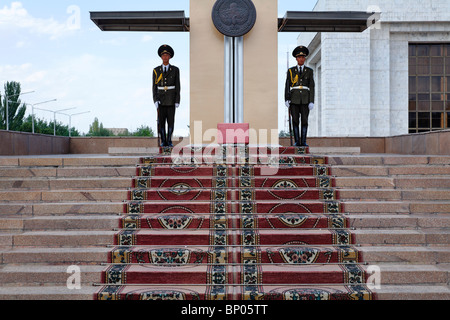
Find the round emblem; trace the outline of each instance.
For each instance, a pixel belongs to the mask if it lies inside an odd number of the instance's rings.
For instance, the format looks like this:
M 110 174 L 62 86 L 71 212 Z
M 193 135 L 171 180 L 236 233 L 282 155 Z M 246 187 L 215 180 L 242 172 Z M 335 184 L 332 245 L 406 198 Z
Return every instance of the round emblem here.
M 217 0 L 212 11 L 212 19 L 215 26 L 219 32 L 228 37 L 239 37 L 248 33 L 253 27 L 256 21 L 256 15 L 257 17 L 256 9 L 251 0 Z

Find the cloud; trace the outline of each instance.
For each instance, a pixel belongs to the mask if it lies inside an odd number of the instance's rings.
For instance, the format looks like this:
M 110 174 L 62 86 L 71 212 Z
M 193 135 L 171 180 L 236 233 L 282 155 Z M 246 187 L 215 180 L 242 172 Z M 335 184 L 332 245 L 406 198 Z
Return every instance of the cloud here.
M 73 33 L 73 27 L 67 22 L 62 23 L 57 21 L 52 18 L 46 19 L 36 18 L 30 15 L 20 2 L 12 2 L 10 7 L 6 6 L 0 9 L 0 29 L 7 29 L 12 30 L 16 28 L 28 29 L 30 33 L 50 36 L 51 41 L 66 35 Z
M 143 36 L 141 41 L 145 43 L 145 42 L 149 42 L 153 39 L 151 35 L 145 35 Z
M 127 39 L 122 37 L 118 38 L 114 38 L 105 40 L 102 39 L 99 41 L 101 45 L 107 45 L 118 46 L 122 46 L 126 44 L 127 43 Z

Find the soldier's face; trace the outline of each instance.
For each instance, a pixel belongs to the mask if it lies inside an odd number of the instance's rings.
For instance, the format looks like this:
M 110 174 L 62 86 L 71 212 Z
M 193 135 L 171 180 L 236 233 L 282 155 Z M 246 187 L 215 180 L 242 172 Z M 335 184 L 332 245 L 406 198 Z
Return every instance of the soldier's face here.
M 301 66 L 305 64 L 306 58 L 305 56 L 300 56 L 296 57 L 296 59 L 298 63 L 298 65 L 300 65 Z
M 167 65 L 168 64 L 170 59 L 171 59 L 171 55 L 167 53 L 165 53 L 161 55 L 161 59 L 162 59 L 164 65 Z

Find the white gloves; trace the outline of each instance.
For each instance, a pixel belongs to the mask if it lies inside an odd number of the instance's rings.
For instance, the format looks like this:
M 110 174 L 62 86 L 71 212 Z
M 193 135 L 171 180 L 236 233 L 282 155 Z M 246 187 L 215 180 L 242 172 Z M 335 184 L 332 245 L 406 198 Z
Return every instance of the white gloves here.
M 154 103 L 156 104 L 155 105 L 156 109 L 159 109 L 159 106 L 160 102 L 158 101 Z M 178 103 L 176 103 L 175 106 L 177 108 L 179 108 L 180 104 Z
M 308 108 L 309 106 L 310 111 L 311 111 L 313 110 L 315 106 L 314 103 L 309 103 Z M 291 102 L 291 101 L 286 101 L 285 103 L 286 107 L 288 107 L 289 109 Z

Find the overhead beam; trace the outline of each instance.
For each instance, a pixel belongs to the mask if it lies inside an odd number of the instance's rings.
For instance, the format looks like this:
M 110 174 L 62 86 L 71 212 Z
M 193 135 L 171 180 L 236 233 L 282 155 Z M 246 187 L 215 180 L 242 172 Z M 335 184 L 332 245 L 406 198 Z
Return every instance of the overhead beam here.
M 374 13 L 347 11 L 327 11 L 323 12 L 313 11 L 288 11 L 283 18 L 278 19 L 279 32 L 362 32 L 368 28 L 375 21 L 370 21 L 373 17 Z
M 140 31 L 163 32 L 189 32 L 189 18 L 185 18 L 185 11 L 125 11 L 121 12 L 90 12 L 91 20 L 103 31 Z
M 190 20 L 185 15 L 185 11 L 129 11 L 109 12 L 105 11 L 103 12 L 90 12 L 91 20 L 103 31 L 138 31 L 161 32 L 190 32 Z M 377 21 L 372 21 L 376 16 L 379 20 L 379 16 L 373 13 L 349 11 L 325 11 L 321 12 L 313 11 L 287 11 L 284 17 L 278 19 L 278 32 L 362 32 Z

